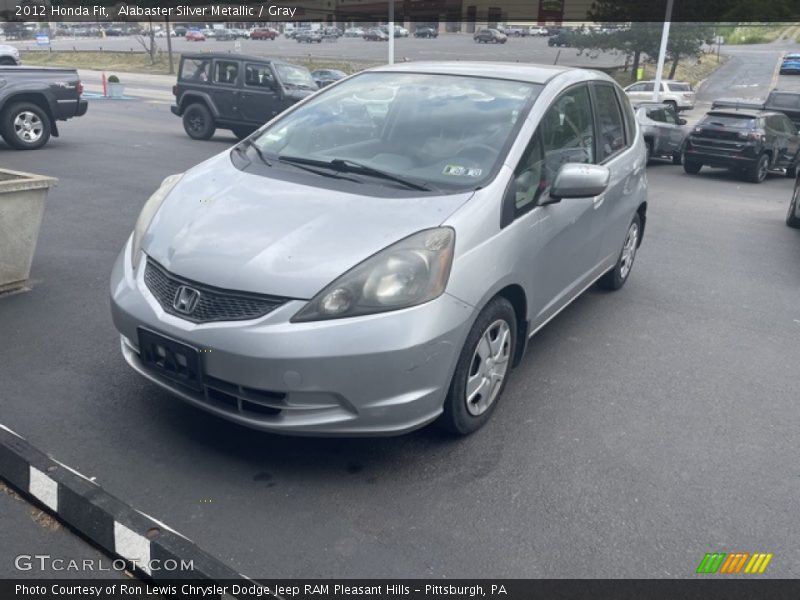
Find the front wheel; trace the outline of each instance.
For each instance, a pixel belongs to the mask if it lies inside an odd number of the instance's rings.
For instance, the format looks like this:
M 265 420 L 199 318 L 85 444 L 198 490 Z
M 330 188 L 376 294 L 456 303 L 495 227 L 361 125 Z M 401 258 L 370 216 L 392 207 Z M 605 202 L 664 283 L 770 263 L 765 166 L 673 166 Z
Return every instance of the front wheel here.
M 185 111 L 183 117 L 183 124 L 186 132 L 192 139 L 201 140 L 207 140 L 211 138 L 215 131 L 215 125 L 210 111 L 204 104 L 194 103 L 189 106 Z
M 618 290 L 625 284 L 631 272 L 641 237 L 641 220 L 638 211 L 629 226 L 622 249 L 617 262 L 613 269 L 604 274 L 598 282 L 599 286 L 605 289 L 612 290 Z
M 513 307 L 507 299 L 497 296 L 481 312 L 472 327 L 463 346 L 444 405 L 444 409 L 439 421 L 442 427 L 459 435 L 466 435 L 477 430 L 489 420 L 505 387 L 510 371 L 516 345 L 516 315 Z
M 40 148 L 46 144 L 51 135 L 51 123 L 47 114 L 42 108 L 35 104 L 27 102 L 12 104 L 2 114 L 0 121 L 0 131 L 4 140 L 12 147 L 22 150 L 32 150 Z
M 694 175 L 700 172 L 703 164 L 689 159 L 684 156 L 683 163 L 684 171 L 688 174 Z
M 790 202 L 786 218 L 786 224 L 790 227 L 800 229 L 800 184 L 796 184 L 794 190 L 793 196 Z

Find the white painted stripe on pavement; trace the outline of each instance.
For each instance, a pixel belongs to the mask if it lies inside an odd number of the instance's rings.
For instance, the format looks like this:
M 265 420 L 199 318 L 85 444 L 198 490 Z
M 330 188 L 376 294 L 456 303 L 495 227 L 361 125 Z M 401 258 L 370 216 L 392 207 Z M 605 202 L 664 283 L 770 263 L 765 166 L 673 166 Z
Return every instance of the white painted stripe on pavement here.
M 52 457 L 49 457 L 51 460 L 72 473 L 79 476 L 87 481 L 95 485 L 99 485 L 92 479 L 86 476 L 65 464 Z
M 116 521 L 114 521 L 114 532 L 115 552 L 121 556 L 133 562 L 136 566 L 149 575 L 151 575 L 150 562 L 150 544 L 149 540 Z
M 29 493 L 39 500 L 54 512 L 58 512 L 58 484 L 44 473 L 32 466 L 29 466 Z
M 1 424 L 0 423 L 0 428 L 12 434 L 21 439 L 25 439 L 23 437 L 14 431 L 7 427 Z
M 173 529 L 157 519 L 137 509 L 135 510 L 161 527 L 191 542 L 191 540 L 179 532 Z

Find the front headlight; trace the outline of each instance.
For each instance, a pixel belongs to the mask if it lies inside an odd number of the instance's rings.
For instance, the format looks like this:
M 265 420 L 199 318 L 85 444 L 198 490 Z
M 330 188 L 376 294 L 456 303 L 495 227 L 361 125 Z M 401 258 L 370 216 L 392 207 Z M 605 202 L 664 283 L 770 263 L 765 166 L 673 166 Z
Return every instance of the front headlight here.
M 448 226 L 418 232 L 384 249 L 361 263 L 340 277 L 321 291 L 299 312 L 292 318 L 291 322 L 304 322 L 358 316 L 383 312 L 414 306 L 435 299 L 444 292 L 449 276 L 454 253 L 455 231 Z
M 138 218 L 133 232 L 132 249 L 131 255 L 132 267 L 135 269 L 141 249 L 141 242 L 153 218 L 168 195 L 178 182 L 182 179 L 183 174 L 174 174 L 165 178 L 158 189 L 152 194 L 143 207 Z

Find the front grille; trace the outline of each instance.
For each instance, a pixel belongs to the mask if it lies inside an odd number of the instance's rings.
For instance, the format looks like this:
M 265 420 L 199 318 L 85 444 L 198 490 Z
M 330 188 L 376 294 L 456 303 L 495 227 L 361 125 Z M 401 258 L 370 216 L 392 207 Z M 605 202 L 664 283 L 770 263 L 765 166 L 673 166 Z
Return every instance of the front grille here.
M 196 323 L 223 321 L 246 320 L 260 318 L 286 302 L 286 298 L 221 289 L 192 281 L 172 274 L 152 259 L 148 258 L 144 275 L 145 284 L 164 310 L 165 312 Z M 176 294 L 183 285 L 200 294 L 189 314 L 175 309 Z

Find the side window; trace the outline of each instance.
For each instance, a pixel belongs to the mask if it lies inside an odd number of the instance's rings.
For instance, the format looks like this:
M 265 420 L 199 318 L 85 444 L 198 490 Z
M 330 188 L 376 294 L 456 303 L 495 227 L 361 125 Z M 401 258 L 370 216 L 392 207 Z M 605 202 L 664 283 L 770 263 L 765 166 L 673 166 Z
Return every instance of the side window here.
M 775 116 L 767 116 L 766 119 L 766 127 L 774 132 L 782 132 L 782 128 L 779 119 Z
M 783 128 L 785 132 L 791 135 L 797 135 L 797 130 L 795 126 L 792 122 L 788 117 L 782 117 L 783 124 Z
M 214 75 L 213 82 L 225 85 L 235 85 L 237 80 L 239 67 L 238 62 L 228 61 L 216 61 L 214 65 Z
M 604 161 L 626 147 L 624 129 L 621 111 L 614 89 L 611 85 L 597 84 L 594 88 L 599 140 L 598 149 L 598 162 Z
M 628 89 L 629 92 L 641 92 L 645 91 L 644 86 L 645 88 L 644 84 L 635 84 L 631 86 Z
M 650 82 L 652 83 L 646 83 L 641 85 L 643 86 L 641 91 L 646 92 L 653 92 L 654 90 L 654 83 Z
M 268 65 L 260 64 L 251 64 L 249 63 L 245 65 L 245 78 L 244 82 L 246 86 L 265 88 L 269 89 L 274 87 L 274 77 Z
M 625 122 L 626 138 L 626 145 L 630 146 L 635 137 L 637 128 L 636 117 L 630 100 L 621 88 L 615 88 L 619 104 L 622 108 L 623 116 Z
M 677 115 L 672 107 L 668 107 L 664 109 L 666 122 L 674 125 L 678 125 L 678 119 Z
M 532 208 L 543 193 L 548 189 L 560 167 L 567 163 L 594 163 L 594 131 L 589 93 L 587 85 L 580 85 L 572 88 L 560 96 L 546 112 L 522 157 L 515 172 L 517 192 L 516 197 L 516 213 L 520 214 Z
M 210 59 L 185 59 L 182 64 L 179 77 L 181 80 L 197 82 L 206 82 L 209 80 L 210 64 Z
M 662 108 L 656 108 L 652 109 L 648 109 L 647 114 L 648 118 L 654 121 L 659 122 L 666 123 L 667 121 L 666 111 Z

